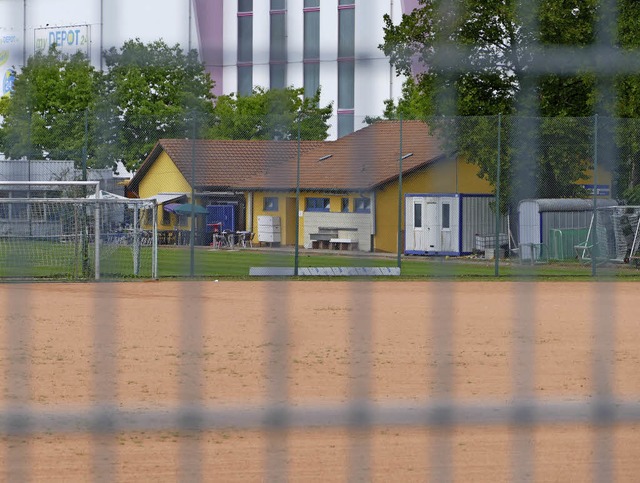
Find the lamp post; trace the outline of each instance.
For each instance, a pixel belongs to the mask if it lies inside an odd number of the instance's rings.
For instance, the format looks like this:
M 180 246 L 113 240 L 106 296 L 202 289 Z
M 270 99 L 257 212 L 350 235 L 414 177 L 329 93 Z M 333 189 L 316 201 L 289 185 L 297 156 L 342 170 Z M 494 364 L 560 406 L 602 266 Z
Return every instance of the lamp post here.
M 299 242 L 300 218 L 299 214 L 300 206 L 300 162 L 301 148 L 300 144 L 301 140 L 300 126 L 301 120 L 301 112 L 299 112 L 297 118 L 297 146 L 296 169 L 296 208 L 295 217 L 296 221 L 295 226 L 294 260 L 294 276 L 298 276 L 299 260 Z

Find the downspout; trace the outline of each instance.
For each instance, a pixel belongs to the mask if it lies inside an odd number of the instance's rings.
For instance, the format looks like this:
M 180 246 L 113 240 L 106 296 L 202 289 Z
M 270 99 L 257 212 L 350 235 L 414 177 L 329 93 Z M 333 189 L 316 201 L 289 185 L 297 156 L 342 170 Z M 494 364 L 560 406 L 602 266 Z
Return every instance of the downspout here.
M 247 231 L 253 232 L 253 202 L 254 194 L 253 192 L 249 192 L 247 196 L 246 218 L 247 224 Z
M 371 203 L 371 210 L 370 217 L 371 215 L 372 235 L 370 238 L 370 252 L 374 252 L 375 247 L 374 246 L 374 241 L 376 233 L 376 192 L 375 190 L 370 193 Z

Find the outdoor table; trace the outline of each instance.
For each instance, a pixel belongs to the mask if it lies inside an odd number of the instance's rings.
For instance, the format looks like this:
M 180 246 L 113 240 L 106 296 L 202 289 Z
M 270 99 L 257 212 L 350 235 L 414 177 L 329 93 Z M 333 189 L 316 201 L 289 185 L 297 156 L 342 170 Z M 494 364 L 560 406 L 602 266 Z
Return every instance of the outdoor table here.
M 241 245 L 246 248 L 247 244 L 247 243 L 251 244 L 252 236 L 252 232 L 250 231 L 239 231 L 237 232 L 236 232 L 238 244 L 239 243 L 243 244 Z
M 237 234 L 236 232 L 228 231 L 222 233 L 224 234 L 226 241 L 226 245 L 230 247 L 231 248 L 233 248 L 236 242 Z

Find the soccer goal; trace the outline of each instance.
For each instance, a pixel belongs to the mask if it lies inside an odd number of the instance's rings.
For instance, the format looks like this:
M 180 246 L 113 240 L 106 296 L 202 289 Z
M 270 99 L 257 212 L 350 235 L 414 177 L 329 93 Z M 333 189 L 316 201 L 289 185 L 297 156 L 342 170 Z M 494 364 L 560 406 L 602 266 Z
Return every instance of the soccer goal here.
M 590 260 L 594 255 L 598 260 L 610 262 L 626 263 L 640 259 L 640 206 L 611 206 L 607 207 L 598 207 L 589 226 L 586 242 L 575 246 L 580 260 Z
M 59 279 L 84 280 L 88 279 L 157 278 L 157 209 L 155 201 L 123 198 L 103 197 L 97 181 L 26 182 L 0 181 L 0 278 L 47 279 Z

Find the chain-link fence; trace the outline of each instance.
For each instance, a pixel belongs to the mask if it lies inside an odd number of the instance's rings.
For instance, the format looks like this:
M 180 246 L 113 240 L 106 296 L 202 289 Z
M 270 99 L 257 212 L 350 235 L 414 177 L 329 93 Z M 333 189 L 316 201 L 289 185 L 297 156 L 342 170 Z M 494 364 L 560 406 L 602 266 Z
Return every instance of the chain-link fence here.
M 157 220 L 161 248 L 180 246 L 194 268 L 183 274 L 170 269 L 168 275 L 220 276 L 226 272 L 193 260 L 205 249 L 267 249 L 282 256 L 277 264 L 295 271 L 321 267 L 400 268 L 406 255 L 453 257 L 465 261 L 494 260 L 496 276 L 501 265 L 510 268 L 501 275 L 513 275 L 512 266 L 569 265 L 595 275 L 600 262 L 611 262 L 623 268 L 635 260 L 639 242 L 635 217 L 623 232 L 611 225 L 602 236 L 609 237 L 608 255 L 592 257 L 587 252 L 597 243 L 594 218 L 597 208 L 615 206 L 636 207 L 638 122 L 634 119 L 589 118 L 526 118 L 510 116 L 436 117 L 421 119 L 386 119 L 354 118 L 355 132 L 337 139 L 328 139 L 329 126 L 324 118 L 301 113 L 284 116 L 243 116 L 238 114 L 206 118 L 185 113 L 171 122 L 139 117 L 134 128 L 83 113 L 46 118 L 33 115 L 5 121 L 3 179 L 39 180 L 100 180 L 106 192 L 125 197 L 156 199 L 160 204 Z M 160 276 L 164 257 L 175 256 L 175 252 L 160 251 Z M 435 266 L 427 264 L 424 276 Z
M 638 356 L 634 285 L 614 282 L 637 279 L 640 241 L 640 124 L 633 118 L 520 115 L 365 118 L 343 108 L 332 118 L 308 105 L 281 103 L 259 117 L 238 111 L 231 103 L 200 103 L 190 96 L 131 110 L 133 89 L 125 89 L 118 108 L 112 96 L 79 109 L 36 108 L 49 91 L 29 91 L 28 105 L 2 111 L 0 180 L 30 182 L 100 180 L 104 203 L 76 193 L 59 209 L 59 195 L 30 189 L 0 191 L 0 276 L 2 283 L 4 347 L 0 428 L 2 480 L 136 480 L 142 476 L 190 481 L 378 480 L 382 481 L 635 480 L 638 471 Z M 543 51 L 534 42 L 516 53 L 531 59 L 523 77 L 588 70 L 608 80 L 611 72 L 635 73 L 640 62 L 604 45 L 605 36 L 591 48 Z M 446 44 L 430 66 L 451 75 L 487 67 L 493 56 L 470 62 L 465 47 Z M 90 261 L 100 241 L 92 233 L 103 232 L 112 262 L 96 259 L 119 283 L 23 283 L 25 279 L 94 279 Z M 345 20 L 365 3 L 337 2 Z M 445 20 L 455 20 L 454 2 L 441 2 Z M 355 76 L 349 54 L 335 70 Z M 313 58 L 308 71 L 326 70 L 323 60 Z M 319 15 L 319 2 L 305 2 L 305 12 Z M 519 6 L 525 15 L 542 1 Z M 244 74 L 263 65 L 239 65 Z M 271 2 L 280 16 L 286 2 Z M 148 253 L 157 245 L 157 268 Z M 54 225 L 56 239 L 43 230 L 45 226 Z M 20 238 L 4 235 L 20 226 Z M 157 276 L 162 282 L 132 281 Z M 607 112 L 596 102 L 592 112 Z M 82 92 L 76 83 L 67 91 Z

